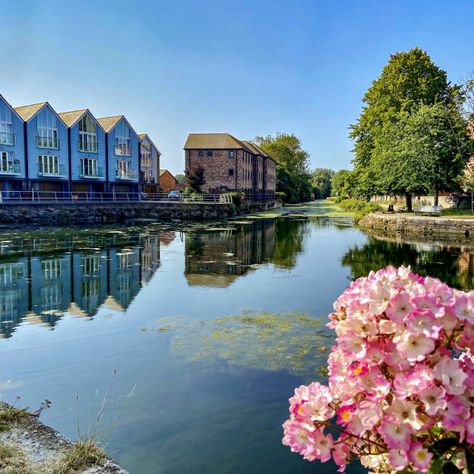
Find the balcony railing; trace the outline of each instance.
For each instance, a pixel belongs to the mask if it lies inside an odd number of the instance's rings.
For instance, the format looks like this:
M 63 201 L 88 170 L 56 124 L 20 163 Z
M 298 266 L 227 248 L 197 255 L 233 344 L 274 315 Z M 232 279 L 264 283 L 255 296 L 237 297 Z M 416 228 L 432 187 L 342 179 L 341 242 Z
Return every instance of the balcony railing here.
M 138 174 L 136 170 L 123 170 L 117 169 L 115 172 L 115 178 L 118 180 L 138 180 Z
M 50 169 L 46 166 L 39 164 L 38 167 L 38 176 L 40 177 L 59 178 L 63 178 L 66 176 L 64 164 L 59 164 L 59 166 L 55 169 Z
M 42 148 L 55 149 L 59 149 L 60 145 L 60 141 L 58 137 L 47 137 L 37 136 L 36 139 L 37 147 Z
M 0 145 L 15 145 L 15 134 L 2 132 L 0 134 Z
M 84 143 L 79 140 L 78 143 L 78 150 L 79 152 L 96 153 L 98 152 L 98 143 L 96 142 L 88 142 Z
M 102 167 L 93 168 L 91 169 L 86 169 L 81 166 L 79 166 L 79 174 L 80 178 L 89 179 L 99 179 L 104 178 L 104 173 Z
M 8 162 L 5 167 L 5 163 L 0 163 L 0 175 L 4 175 L 2 176 L 8 175 L 10 176 L 21 175 L 22 171 L 22 167 L 20 162 Z
M 132 156 L 132 149 L 131 147 L 123 146 L 115 146 L 115 155 L 118 156 Z

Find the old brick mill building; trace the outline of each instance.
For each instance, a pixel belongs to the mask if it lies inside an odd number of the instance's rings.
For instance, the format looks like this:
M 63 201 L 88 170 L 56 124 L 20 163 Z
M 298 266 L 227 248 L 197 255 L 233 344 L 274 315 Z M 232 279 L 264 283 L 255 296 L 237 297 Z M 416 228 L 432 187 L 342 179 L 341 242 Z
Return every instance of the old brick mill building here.
M 189 134 L 184 147 L 185 153 L 185 169 L 187 174 L 195 171 L 198 167 L 202 167 L 204 171 L 205 183 L 202 187 L 202 191 L 206 192 L 215 193 L 230 191 L 240 191 L 259 199 L 275 196 L 276 182 L 276 166 L 275 161 L 254 143 L 239 140 L 228 133 L 205 133 L 203 134 Z

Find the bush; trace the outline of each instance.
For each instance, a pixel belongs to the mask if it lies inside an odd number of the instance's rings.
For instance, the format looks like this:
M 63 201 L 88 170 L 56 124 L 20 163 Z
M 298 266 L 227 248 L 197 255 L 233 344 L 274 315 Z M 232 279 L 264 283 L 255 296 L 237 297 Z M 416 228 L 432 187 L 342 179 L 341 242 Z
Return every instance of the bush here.
M 230 192 L 232 193 L 228 193 L 231 197 L 232 198 L 232 202 L 236 207 L 240 208 L 241 205 L 244 198 L 244 194 L 240 192 Z
M 359 221 L 366 215 L 373 212 L 381 211 L 382 209 L 379 205 L 373 202 L 369 202 L 362 200 L 351 199 L 344 199 L 338 202 L 337 200 L 335 201 L 341 208 L 345 210 L 354 212 L 354 217 L 355 223 Z

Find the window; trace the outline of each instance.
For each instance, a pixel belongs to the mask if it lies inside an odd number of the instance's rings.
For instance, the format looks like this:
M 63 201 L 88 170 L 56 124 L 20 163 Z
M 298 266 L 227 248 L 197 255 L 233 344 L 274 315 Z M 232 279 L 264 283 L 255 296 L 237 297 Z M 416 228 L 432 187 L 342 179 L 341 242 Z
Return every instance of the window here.
M 231 176 L 234 176 L 234 169 L 229 169 L 228 173 L 230 177 Z
M 89 275 L 98 273 L 99 269 L 99 258 L 101 257 L 93 255 L 95 256 L 86 256 L 82 257 L 81 265 L 83 268 L 83 274 L 85 275 Z
M 83 177 L 98 177 L 99 175 L 97 163 L 97 159 L 89 158 L 81 158 L 80 161 L 80 175 Z
M 234 158 L 235 156 L 235 151 L 231 150 L 229 152 L 229 158 Z
M 151 166 L 151 147 L 149 142 L 145 139 L 144 138 L 140 145 L 141 147 L 141 163 L 142 169 L 145 168 L 150 168 Z
M 56 116 L 46 107 L 37 115 L 37 146 L 41 148 L 52 148 L 57 149 L 59 148 L 58 127 L 58 121 Z
M 199 151 L 198 154 L 199 157 L 203 157 L 204 156 L 204 152 L 203 151 Z
M 98 149 L 97 132 L 97 128 L 96 124 L 90 115 L 86 114 L 79 122 L 79 151 L 93 153 L 97 153 Z
M 116 177 L 118 178 L 127 179 L 131 177 L 130 169 L 131 167 L 131 162 L 122 160 L 116 162 Z
M 57 279 L 61 277 L 62 269 L 61 260 L 57 259 L 52 259 L 50 260 L 46 260 L 41 262 L 41 266 L 43 274 L 45 280 Z
M 131 156 L 132 152 L 130 142 L 130 132 L 129 128 L 126 123 L 122 120 L 116 127 L 115 133 L 116 139 L 116 143 L 115 154 L 121 156 Z
M 53 175 L 61 175 L 60 170 L 59 157 L 52 155 L 38 155 L 38 176 Z
M 14 159 L 14 153 L 12 152 L 0 151 L 0 174 L 21 174 L 21 165 L 19 161 Z
M 12 112 L 4 103 L 0 103 L 0 145 L 14 145 L 14 138 L 12 118 Z
M 213 152 L 211 151 L 207 151 L 207 155 L 208 157 L 212 157 L 213 156 Z

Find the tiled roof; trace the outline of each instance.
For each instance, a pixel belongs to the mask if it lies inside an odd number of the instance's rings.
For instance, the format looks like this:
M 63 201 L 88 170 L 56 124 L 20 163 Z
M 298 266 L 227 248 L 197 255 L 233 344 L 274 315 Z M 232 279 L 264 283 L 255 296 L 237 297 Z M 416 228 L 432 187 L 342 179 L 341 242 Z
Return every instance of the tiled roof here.
M 68 127 L 71 127 L 84 116 L 84 114 L 88 112 L 88 109 L 81 109 L 79 110 L 64 112 L 58 114 Z
M 161 154 L 157 147 L 151 139 L 146 133 L 141 133 L 143 134 L 138 134 L 138 137 L 143 140 L 143 139 L 147 139 L 151 144 L 157 151 L 160 156 Z
M 116 116 L 115 116 L 99 118 L 97 120 L 102 127 L 107 133 L 117 124 L 120 119 L 124 118 L 124 116 L 122 115 L 118 115 Z
M 174 179 L 174 175 L 166 169 L 160 169 L 160 176 L 161 176 L 166 173 L 169 173 Z
M 242 141 L 243 144 L 254 154 L 262 154 L 260 150 L 252 143 L 247 141 Z
M 47 102 L 43 102 L 35 104 L 34 104 L 16 107 L 14 109 L 21 117 L 24 121 L 29 121 L 41 108 L 47 104 Z
M 246 149 L 245 145 L 239 140 L 227 133 L 205 133 L 201 134 L 189 134 L 185 144 L 184 149 Z

